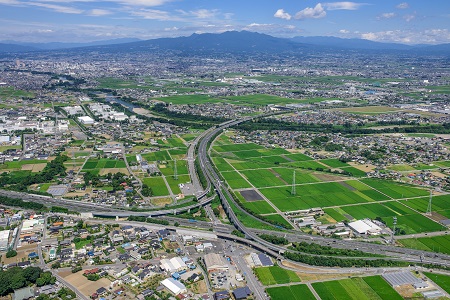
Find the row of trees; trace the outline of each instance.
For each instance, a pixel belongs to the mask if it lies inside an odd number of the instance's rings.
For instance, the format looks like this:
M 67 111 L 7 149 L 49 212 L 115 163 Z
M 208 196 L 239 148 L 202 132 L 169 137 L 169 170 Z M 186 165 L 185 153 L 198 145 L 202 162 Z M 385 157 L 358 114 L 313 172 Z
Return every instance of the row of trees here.
M 158 224 L 163 225 L 169 225 L 170 223 L 166 220 L 152 218 L 148 218 L 143 216 L 129 216 L 128 219 L 130 221 L 134 221 L 150 223 Z
M 273 244 L 280 245 L 285 245 L 289 244 L 289 242 L 286 238 L 274 235 L 264 234 L 260 234 L 259 237 L 266 241 L 267 241 Z
M 297 243 L 293 243 L 290 248 L 300 252 L 313 254 L 320 255 L 345 256 L 356 257 L 365 257 L 370 256 L 368 257 L 379 256 L 374 254 L 368 253 L 358 250 L 344 249 L 334 248 L 330 246 L 324 246 L 314 243 L 301 242 Z
M 346 259 L 334 257 L 326 256 L 315 256 L 307 255 L 288 251 L 284 253 L 284 257 L 291 260 L 303 263 L 310 265 L 332 267 L 342 267 L 346 268 L 355 267 L 404 267 L 409 266 L 407 262 L 387 260 L 381 259 L 370 260 L 352 259 Z
M 275 128 L 278 130 L 301 131 L 331 133 L 356 134 L 354 135 L 382 133 L 425 133 L 446 134 L 450 133 L 450 123 L 420 125 L 416 125 L 409 127 L 399 127 L 375 129 L 367 128 L 362 125 L 353 125 L 347 126 L 327 124 L 305 123 L 299 123 L 287 122 L 275 119 L 260 119 L 253 122 L 248 122 L 237 125 L 236 128 L 248 131 L 261 130 L 272 130 Z

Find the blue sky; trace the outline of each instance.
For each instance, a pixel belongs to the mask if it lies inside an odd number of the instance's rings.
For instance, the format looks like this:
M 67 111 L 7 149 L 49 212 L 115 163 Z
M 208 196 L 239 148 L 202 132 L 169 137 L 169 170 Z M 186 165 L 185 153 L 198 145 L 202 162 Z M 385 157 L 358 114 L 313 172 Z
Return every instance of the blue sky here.
M 77 0 L 0 0 L 0 40 L 12 40 L 26 42 L 81 42 L 130 37 L 145 39 L 164 37 L 186 36 L 195 33 L 211 32 L 216 33 L 232 30 L 249 30 L 280 37 L 307 36 L 334 36 L 346 38 L 361 38 L 377 41 L 413 44 L 427 44 L 450 43 L 450 0 L 411 0 L 406 2 L 391 0 L 375 0 L 356 2 L 321 2 L 309 0 Z

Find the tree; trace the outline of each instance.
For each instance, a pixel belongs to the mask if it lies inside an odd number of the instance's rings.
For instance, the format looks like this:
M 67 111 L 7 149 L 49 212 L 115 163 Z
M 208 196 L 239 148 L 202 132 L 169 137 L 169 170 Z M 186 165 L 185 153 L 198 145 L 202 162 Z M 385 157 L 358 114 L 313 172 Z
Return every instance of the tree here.
M 42 271 L 39 267 L 28 267 L 23 270 L 23 275 L 27 281 L 32 282 L 37 282 L 35 281 L 39 278 Z
M 6 258 L 14 257 L 17 256 L 17 252 L 15 250 L 11 249 L 7 251 L 6 254 Z
M 52 270 L 53 269 L 57 269 L 61 267 L 61 263 L 58 261 L 54 263 L 51 265 Z

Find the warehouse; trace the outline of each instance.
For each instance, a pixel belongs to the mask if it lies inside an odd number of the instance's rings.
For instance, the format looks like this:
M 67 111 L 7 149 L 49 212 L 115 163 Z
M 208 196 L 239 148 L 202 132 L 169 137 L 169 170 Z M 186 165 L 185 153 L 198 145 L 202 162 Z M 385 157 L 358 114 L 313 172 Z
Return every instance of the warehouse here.
M 94 121 L 91 117 L 87 116 L 81 116 L 83 117 L 78 117 L 78 121 L 85 125 L 90 125 L 94 124 Z
M 360 234 L 375 235 L 380 234 L 382 230 L 381 228 L 370 220 L 369 219 L 365 219 L 363 220 L 359 220 L 354 222 L 348 223 L 348 226 L 354 231 Z
M 167 259 L 162 259 L 160 262 L 160 268 L 165 271 L 171 273 L 182 271 L 187 269 L 187 266 L 180 257 L 173 257 L 175 258 Z
M 204 259 L 206 267 L 208 272 L 217 271 L 215 270 L 222 271 L 228 271 L 229 267 L 225 260 L 221 255 L 214 253 L 209 253 L 204 256 Z
M 8 230 L 2 230 L 4 231 L 0 231 L 0 251 L 6 251 L 8 247 L 9 233 L 11 232 Z
M 160 283 L 176 296 L 182 293 L 186 293 L 187 291 L 187 290 L 184 284 L 172 278 L 167 278 Z

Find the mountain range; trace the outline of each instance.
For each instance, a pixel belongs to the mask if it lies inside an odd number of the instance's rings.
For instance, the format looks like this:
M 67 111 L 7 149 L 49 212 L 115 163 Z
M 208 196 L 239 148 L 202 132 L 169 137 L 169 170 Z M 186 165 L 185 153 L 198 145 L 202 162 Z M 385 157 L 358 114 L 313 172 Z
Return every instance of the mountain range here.
M 352 49 L 357 50 L 388 51 L 398 51 L 427 54 L 450 54 L 450 44 L 430 45 L 408 45 L 396 43 L 384 43 L 361 39 L 346 39 L 326 36 L 316 37 L 309 37 L 279 38 L 264 34 L 245 31 L 230 31 L 218 34 L 193 34 L 187 37 L 165 38 L 142 40 L 130 38 L 109 40 L 86 43 L 20 43 L 12 41 L 1 41 L 0 46 L 0 52 L 19 53 L 35 51 L 61 50 L 66 51 L 93 51 L 124 52 L 170 50 L 185 52 L 191 52 L 250 53 L 256 52 L 273 53 L 315 51 L 335 51 Z

